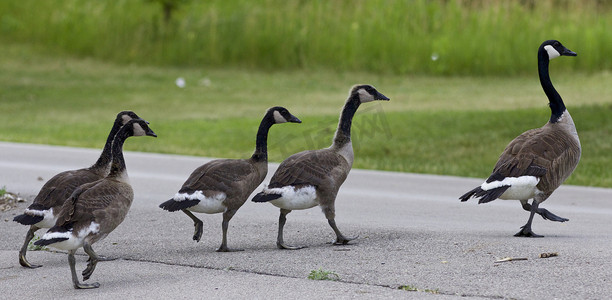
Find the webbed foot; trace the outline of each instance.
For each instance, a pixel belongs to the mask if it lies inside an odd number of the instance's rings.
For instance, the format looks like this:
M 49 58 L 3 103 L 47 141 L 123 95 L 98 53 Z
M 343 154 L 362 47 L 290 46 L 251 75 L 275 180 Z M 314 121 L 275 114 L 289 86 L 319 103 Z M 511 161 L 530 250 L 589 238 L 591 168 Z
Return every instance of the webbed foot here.
M 543 219 L 552 221 L 563 222 L 569 221 L 569 219 L 558 216 L 545 209 L 541 208 L 539 209 L 538 209 L 537 213 L 541 215 Z
M 97 260 L 93 261 L 90 261 L 87 266 L 85 270 L 82 272 L 83 280 L 84 281 L 88 280 L 93 273 L 95 269 L 97 264 Z
M 20 254 L 19 257 L 19 261 L 20 265 L 24 267 L 33 269 L 38 268 L 43 266 L 41 265 L 34 265 L 30 263 L 29 262 L 26 258 L 25 255 Z
M 356 235 L 358 236 L 350 237 L 338 236 L 336 240 L 333 243 L 333 245 L 346 245 L 351 241 L 356 239 L 360 236 Z
M 199 242 L 201 238 L 203 231 L 203 222 L 201 221 L 199 221 L 194 223 L 195 230 L 194 231 L 193 240 L 197 242 Z
M 104 256 L 100 256 L 102 255 L 98 256 L 98 262 L 103 261 L 113 261 L 119 259 L 117 258 L 112 258 Z M 91 257 L 89 257 L 87 261 L 88 262 L 92 261 L 91 260 Z
M 306 246 L 294 246 L 288 245 L 283 242 L 277 242 L 277 248 L 281 249 L 290 250 L 296 250 L 306 248 Z
M 100 284 L 97 282 L 90 284 L 83 283 L 77 282 L 78 283 L 74 283 L 74 288 L 77 289 L 86 289 L 99 288 Z
M 539 238 L 544 237 L 543 235 L 539 235 L 535 233 L 532 231 L 530 225 L 529 227 L 525 226 L 522 226 L 520 231 L 513 236 L 518 237 L 530 237 Z
M 244 249 L 231 249 L 226 246 L 222 246 L 220 247 L 215 251 L 218 252 L 235 252 L 244 251 Z

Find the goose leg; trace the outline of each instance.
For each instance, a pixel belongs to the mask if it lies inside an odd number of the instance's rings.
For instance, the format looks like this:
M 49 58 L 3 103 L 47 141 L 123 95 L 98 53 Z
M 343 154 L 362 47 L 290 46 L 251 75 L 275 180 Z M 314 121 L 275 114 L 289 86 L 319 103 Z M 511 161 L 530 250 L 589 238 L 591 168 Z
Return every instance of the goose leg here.
M 350 237 L 346 237 L 341 233 L 337 227 L 334 219 L 328 219 L 328 222 L 334 231 L 337 237 L 336 240 L 333 244 L 334 245 L 344 245 L 348 244 L 348 242 L 357 238 L 358 238 L 358 236 Z
M 229 252 L 240 251 L 244 251 L 244 249 L 229 249 L 227 246 L 227 234 L 228 226 L 229 222 L 234 215 L 237 211 L 238 210 L 229 210 L 223 213 L 222 230 L 223 234 L 222 239 L 222 243 L 220 247 L 215 251 L 220 252 Z
M 116 258 L 112 258 L 112 257 L 110 258 L 106 256 L 100 255 L 98 255 L 98 262 L 107 261 L 113 261 L 118 259 Z M 91 259 L 92 258 L 88 258 L 87 262 L 89 262 Z
M 531 227 L 534 215 L 537 213 L 539 203 L 534 199 L 530 207 L 530 216 L 527 223 L 523 226 L 521 227 L 521 231 L 520 231 L 513 236 L 520 237 L 544 237 L 541 235 L 536 234 L 532 231 Z M 525 208 L 525 205 L 522 206 Z
M 536 213 L 540 215 L 543 219 L 548 220 L 560 222 L 564 222 L 569 221 L 569 219 L 558 216 L 543 208 L 538 208 L 536 212 Z M 527 211 L 531 211 L 531 206 L 527 201 L 523 201 L 522 204 L 523 209 Z
M 295 250 L 303 248 L 305 248 L 305 246 L 291 246 L 284 243 L 283 236 L 283 229 L 286 222 L 286 215 L 291 212 L 291 210 L 283 209 L 280 210 L 279 223 L 278 232 L 277 243 L 277 247 L 280 249 Z
M 344 245 L 348 244 L 348 242 L 357 238 L 358 238 L 358 236 L 350 237 L 346 237 L 341 233 L 336 224 L 335 219 L 335 207 L 332 201 L 332 204 L 322 207 L 323 212 L 330 226 L 331 226 L 337 237 L 335 241 L 334 240 L 333 245 Z
M 82 273 L 83 279 L 84 281 L 88 280 L 93 273 L 99 260 L 99 256 L 96 254 L 91 245 L 87 242 L 85 242 L 83 248 L 85 252 L 89 255 L 89 260 L 88 264 L 86 268 Z
M 26 258 L 26 254 L 30 242 L 34 236 L 35 230 L 36 232 L 39 228 L 33 225 L 32 225 L 28 231 L 26 235 L 24 243 L 22 247 L 19 252 L 19 262 L 21 266 L 29 268 L 37 268 L 43 266 L 41 265 L 34 265 L 30 264 L 28 260 Z
M 75 268 L 75 259 L 74 254 L 77 250 L 71 250 L 68 255 L 68 260 L 71 272 L 72 279 L 73 285 L 75 289 L 84 289 L 97 288 L 99 287 L 99 283 L 95 283 L 91 284 L 80 283 L 77 276 Z
M 194 221 L 194 225 L 195 229 L 194 233 L 193 238 L 196 242 L 199 242 L 201 238 L 203 230 L 203 222 L 189 211 L 185 209 L 181 210 Z

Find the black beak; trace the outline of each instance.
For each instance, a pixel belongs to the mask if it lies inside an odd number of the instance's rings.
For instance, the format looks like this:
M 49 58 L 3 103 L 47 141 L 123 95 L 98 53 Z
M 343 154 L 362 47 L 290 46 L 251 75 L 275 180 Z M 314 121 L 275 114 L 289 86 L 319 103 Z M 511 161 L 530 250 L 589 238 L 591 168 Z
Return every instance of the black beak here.
M 291 116 L 288 120 L 288 122 L 298 123 L 302 123 L 302 121 L 298 118 L 293 115 L 291 115 Z
M 147 136 L 151 136 L 156 137 L 158 136 L 149 128 L 146 133 Z
M 377 94 L 375 96 L 375 100 L 384 100 L 389 101 L 390 99 L 384 95 L 379 92 L 377 92 Z
M 560 54 L 563 56 L 577 56 L 577 53 L 574 52 L 566 48 L 564 48 L 562 53 Z

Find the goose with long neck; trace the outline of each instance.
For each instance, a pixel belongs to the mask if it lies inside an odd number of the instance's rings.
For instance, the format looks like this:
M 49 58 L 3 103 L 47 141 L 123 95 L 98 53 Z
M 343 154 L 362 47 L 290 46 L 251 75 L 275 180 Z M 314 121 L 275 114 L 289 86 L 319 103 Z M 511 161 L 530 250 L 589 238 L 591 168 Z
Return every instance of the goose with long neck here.
M 549 66 L 550 60 L 560 56 L 576 56 L 576 53 L 562 46 L 560 42 L 552 40 L 544 42 L 540 47 L 538 54 L 538 70 L 540 82 L 543 89 L 549 100 L 549 104 L 551 111 L 550 123 L 556 123 L 562 116 L 565 111 L 566 113 L 566 108 L 561 97 L 554 87 L 549 75 Z
M 131 120 L 120 129 L 115 136 L 112 145 L 112 160 L 110 172 L 105 178 L 79 186 L 66 201 L 60 210 L 57 221 L 53 227 L 49 229 L 41 239 L 34 243 L 39 246 L 49 246 L 68 251 L 68 259 L 74 288 L 78 289 L 95 288 L 99 287 L 99 283 L 87 284 L 79 282 L 75 268 L 75 259 L 74 255 L 77 249 L 82 247 L 89 257 L 89 262 L 86 269 L 82 272 L 83 280 L 88 280 L 95 270 L 99 257 L 91 246 L 112 232 L 124 219 L 131 205 L 134 196 L 133 191 L 129 182 L 122 150 L 124 142 L 130 136 L 156 136 L 144 120 Z
M 580 143 L 575 125 L 561 97 L 554 87 L 549 76 L 549 61 L 560 56 L 576 56 L 576 54 L 565 47 L 557 40 L 549 40 L 542 43 L 538 51 L 538 67 L 540 83 L 549 101 L 551 116 L 549 120 L 543 127 L 527 131 L 517 137 L 509 144 L 501 155 L 490 176 L 482 185 L 473 189 L 460 197 L 462 203 L 472 197 L 479 198 L 479 203 L 486 203 L 496 199 L 513 200 L 519 200 L 524 210 L 530 211 L 530 215 L 527 222 L 515 236 L 524 237 L 542 237 L 531 230 L 534 215 L 538 214 L 547 220 L 562 222 L 570 220 L 558 216 L 539 206 L 569 177 L 578 164 L 581 153 Z M 533 197 L 532 204 L 527 202 Z
M 203 230 L 203 222 L 191 212 L 212 214 L 223 213 L 222 230 L 222 242 L 217 252 L 239 251 L 241 249 L 230 249 L 227 245 L 227 233 L 229 221 L 246 201 L 248 197 L 261 183 L 267 174 L 268 168 L 267 140 L 269 131 L 272 125 L 289 122 L 296 123 L 302 123 L 299 119 L 291 114 L 285 107 L 273 107 L 268 109 L 261 122 L 256 137 L 256 146 L 253 155 L 248 159 L 222 159 L 210 161 L 194 170 L 177 193 L 171 199 L 160 204 L 160 208 L 172 212 L 180 210 L 193 220 L 195 229 L 193 239 L 199 243 Z
M 20 265 L 30 268 L 36 268 L 42 265 L 32 265 L 26 258 L 26 254 L 29 243 L 38 229 L 52 227 L 55 223 L 60 209 L 64 202 L 78 186 L 104 178 L 109 172 L 112 158 L 111 147 L 113 139 L 122 126 L 131 120 L 140 119 L 140 117 L 131 111 L 123 111 L 118 113 L 106 140 L 103 150 L 96 162 L 91 167 L 76 170 L 64 171 L 54 176 L 45 183 L 31 205 L 27 208 L 23 214 L 16 216 L 13 220 L 21 224 L 30 226 L 25 238 L 24 242 L 19 252 L 19 261 Z
M 286 245 L 283 236 L 283 230 L 286 220 L 286 215 L 293 210 L 307 209 L 319 205 L 337 237 L 334 244 L 341 246 L 356 238 L 344 236 L 337 227 L 335 220 L 335 201 L 338 191 L 351 169 L 354 157 L 351 140 L 351 130 L 352 120 L 357 110 L 362 103 L 378 100 L 390 100 L 370 85 L 355 85 L 351 89 L 341 113 L 339 123 L 331 146 L 325 149 L 304 151 L 293 155 L 282 162 L 266 187 L 251 200 L 255 202 L 269 202 L 280 209 L 277 242 L 277 248 L 295 250 L 303 247 Z

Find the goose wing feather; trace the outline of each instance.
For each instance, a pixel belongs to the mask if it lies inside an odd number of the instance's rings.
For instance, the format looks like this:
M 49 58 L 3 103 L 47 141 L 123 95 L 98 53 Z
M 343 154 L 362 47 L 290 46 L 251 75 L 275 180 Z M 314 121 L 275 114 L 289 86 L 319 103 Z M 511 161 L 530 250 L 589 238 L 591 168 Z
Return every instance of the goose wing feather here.
M 291 185 L 296 187 L 300 187 L 306 185 L 320 186 L 329 180 L 331 176 L 338 172 L 343 165 L 348 168 L 346 161 L 338 154 L 328 149 L 304 151 L 293 155 L 283 161 L 271 179 L 269 188 L 276 188 Z
M 119 216 L 119 224 L 127 212 L 133 198 L 133 190 L 129 184 L 111 179 L 106 178 L 90 183 L 79 186 L 64 204 L 60 212 L 56 226 L 61 226 L 65 224 L 82 224 L 87 227 L 91 221 L 98 220 L 107 220 L 111 223 L 114 223 L 113 218 L 108 218 L 105 216 Z
M 246 160 L 223 159 L 212 161 L 197 168 L 192 173 L 183 185 L 179 192 L 182 193 L 188 193 L 200 190 L 207 196 L 212 196 L 218 192 L 222 192 L 228 194 L 243 182 L 248 181 L 248 182 L 255 181 L 253 177 L 259 176 L 257 168 Z M 258 182 L 253 189 L 259 184 Z
M 61 206 L 77 187 L 83 184 L 101 179 L 101 177 L 87 169 L 81 169 L 77 170 L 72 170 L 59 173 L 47 181 L 43 186 L 34 200 L 32 204 L 38 204 L 48 209 L 57 206 Z
M 534 176 L 541 179 L 538 188 L 543 191 L 551 191 L 557 188 L 571 173 L 577 164 L 580 154 L 580 148 L 571 136 L 560 130 L 551 130 L 551 127 L 545 126 L 527 131 L 516 138 L 509 144 L 501 155 L 491 175 L 487 180 L 488 183 L 497 180 L 502 180 L 507 177 Z

